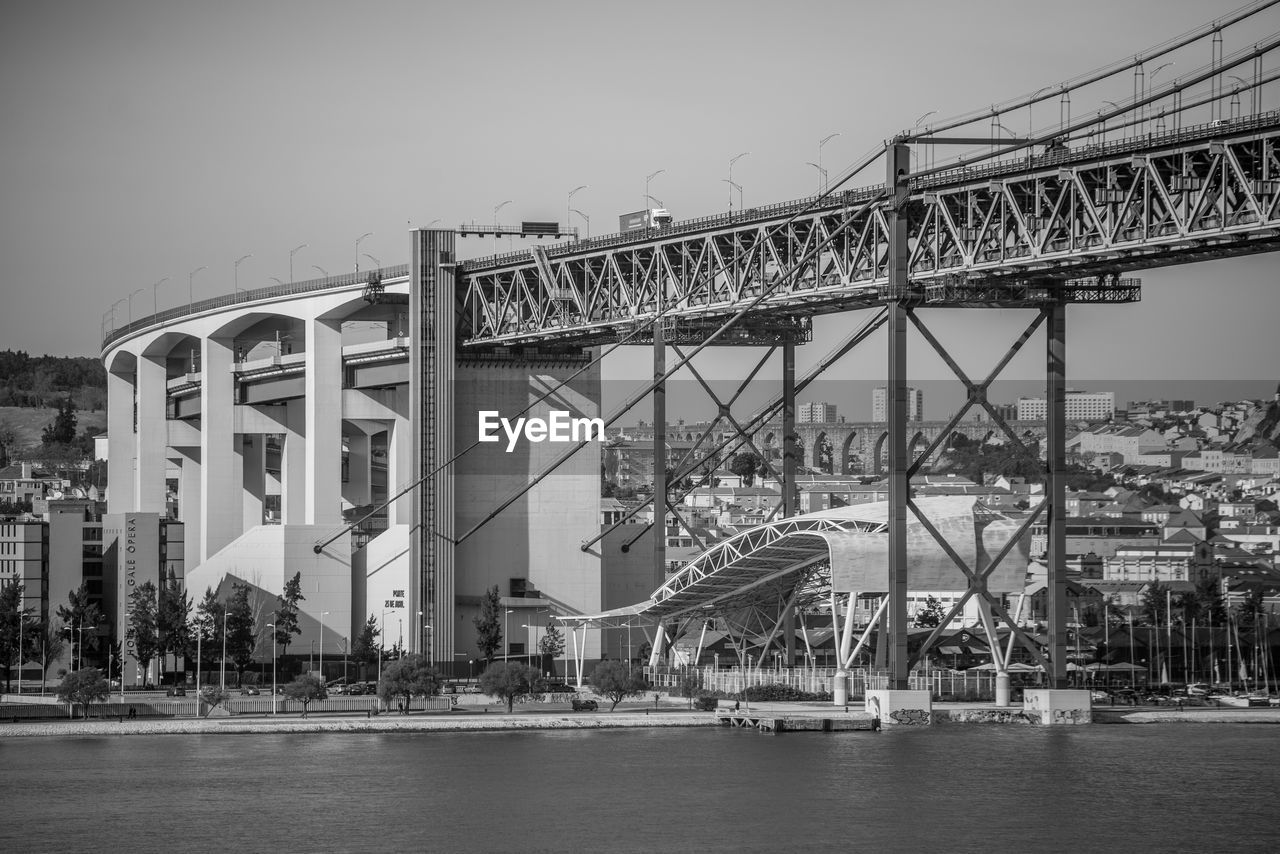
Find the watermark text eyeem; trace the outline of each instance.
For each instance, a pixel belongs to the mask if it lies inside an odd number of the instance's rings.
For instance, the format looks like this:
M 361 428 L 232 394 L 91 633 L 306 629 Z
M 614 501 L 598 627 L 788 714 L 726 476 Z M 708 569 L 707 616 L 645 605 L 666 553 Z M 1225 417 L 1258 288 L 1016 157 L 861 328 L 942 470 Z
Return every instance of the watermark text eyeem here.
M 500 428 L 507 438 L 506 453 L 512 453 L 522 435 L 527 442 L 538 443 L 545 441 L 565 443 L 597 440 L 602 442 L 605 438 L 605 425 L 602 418 L 573 417 L 569 411 L 551 410 L 548 418 L 533 417 L 529 418 L 521 417 L 513 420 L 500 416 L 499 411 L 481 410 L 478 414 L 478 442 L 501 442 Z

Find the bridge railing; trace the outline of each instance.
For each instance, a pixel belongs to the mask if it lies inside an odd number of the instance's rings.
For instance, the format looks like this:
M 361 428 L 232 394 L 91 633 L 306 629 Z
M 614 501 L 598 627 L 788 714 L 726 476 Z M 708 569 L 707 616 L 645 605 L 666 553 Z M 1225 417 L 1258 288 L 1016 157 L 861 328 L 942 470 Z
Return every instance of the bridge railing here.
M 104 350 L 114 342 L 134 332 L 166 321 L 199 314 L 208 311 L 256 301 L 298 294 L 310 293 L 366 284 L 370 273 L 376 273 L 385 282 L 390 279 L 408 277 L 409 264 L 380 268 L 376 270 L 301 281 L 289 284 L 246 290 L 211 298 L 164 310 L 113 329 L 104 336 L 102 346 Z

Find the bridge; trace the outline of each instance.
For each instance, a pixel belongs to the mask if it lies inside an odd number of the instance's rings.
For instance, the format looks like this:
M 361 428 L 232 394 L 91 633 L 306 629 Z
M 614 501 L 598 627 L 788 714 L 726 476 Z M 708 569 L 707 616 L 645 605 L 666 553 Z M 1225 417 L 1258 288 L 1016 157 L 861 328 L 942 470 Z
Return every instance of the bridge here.
M 886 444 L 889 436 L 887 423 L 882 421 L 848 422 L 799 422 L 792 431 L 796 453 L 804 466 L 831 474 L 849 475 L 854 474 L 879 475 L 884 473 Z M 943 452 L 952 448 L 958 436 L 985 444 L 991 441 L 999 430 L 994 424 L 983 422 L 966 422 L 958 426 L 941 420 L 907 422 L 908 451 L 913 461 L 919 458 L 925 447 L 933 447 L 933 454 L 922 464 L 931 466 L 940 459 Z M 783 454 L 783 423 L 772 419 L 758 428 L 755 435 L 756 444 L 768 460 L 780 460 Z M 666 433 L 669 442 L 696 442 L 711 422 L 680 424 L 673 430 L 669 424 Z M 1022 439 L 1037 442 L 1045 438 L 1044 422 L 1013 420 L 1006 422 Z M 650 427 L 638 428 L 627 428 L 627 436 L 638 439 L 652 439 L 654 432 Z
M 1222 55 L 1220 34 L 1272 4 L 1261 3 L 1129 60 L 988 109 L 900 132 L 820 195 L 638 231 L 459 262 L 455 240 L 468 229 L 416 229 L 407 266 L 244 292 L 157 314 L 104 333 L 103 355 L 111 375 L 112 500 L 120 511 L 155 506 L 169 454 L 199 446 L 192 478 L 205 560 L 244 530 L 220 505 L 240 489 L 220 486 L 216 469 L 239 467 L 238 437 L 276 433 L 306 438 L 292 450 L 304 489 L 294 518 L 316 526 L 314 552 L 321 556 L 350 529 L 334 518 L 341 439 L 350 423 L 386 432 L 401 475 L 387 484 L 387 502 L 404 526 L 411 577 L 404 607 L 426 621 L 410 646 L 442 662 L 453 657 L 457 633 L 430 628 L 455 625 L 489 564 L 511 558 L 503 537 L 525 543 L 539 523 L 528 515 L 511 528 L 513 514 L 542 506 L 589 518 L 589 489 L 557 497 L 552 474 L 590 474 L 591 442 L 527 455 L 505 480 L 502 458 L 465 439 L 465 412 L 478 402 L 522 414 L 568 399 L 583 413 L 598 407 L 599 363 L 620 346 L 652 348 L 654 381 L 604 418 L 611 426 L 644 401 L 651 402 L 656 448 L 665 447 L 666 383 L 678 372 L 692 373 L 716 406 L 717 416 L 671 468 L 675 484 L 696 469 L 694 457 L 781 437 L 775 476 L 794 483 L 796 465 L 829 440 L 845 461 L 853 450 L 888 472 L 887 579 L 876 591 L 827 588 L 835 622 L 859 594 L 881 594 L 890 685 L 905 687 L 911 660 L 906 647 L 907 521 L 940 537 L 908 490 L 910 477 L 947 445 L 970 410 L 983 410 L 1001 439 L 1024 451 L 1029 428 L 1047 449 L 1045 499 L 1020 523 L 1019 538 L 1042 516 L 1049 526 L 1049 638 L 1046 652 L 1023 634 L 1018 640 L 1044 660 L 1055 684 L 1065 683 L 1064 469 L 1067 316 L 1070 305 L 1132 303 L 1141 297 L 1136 271 L 1169 265 L 1273 251 L 1280 245 L 1280 113 L 1266 109 L 1264 87 L 1280 78 L 1263 63 L 1280 45 L 1280 35 L 1247 33 L 1245 48 Z M 881 328 L 888 333 L 887 424 L 827 430 L 795 424 L 795 396 Z M 970 378 L 930 329 L 927 309 L 1026 309 L 1029 323 L 985 377 Z M 967 392 L 966 405 L 948 421 L 915 426 L 907 420 L 907 338 L 911 329 L 950 367 Z M 987 390 L 1010 360 L 1043 329 L 1049 416 L 1037 428 L 1005 421 L 987 399 Z M 717 394 L 698 371 L 697 356 L 709 346 L 754 347 L 733 395 Z M 810 340 L 814 315 L 849 312 L 850 332 L 802 375 L 796 369 L 796 347 Z M 1211 63 L 1149 90 L 1144 68 L 1170 51 L 1214 39 Z M 537 559 L 526 557 L 528 586 L 541 588 L 538 601 L 566 619 L 591 615 L 566 574 L 535 581 Z M 1100 80 L 1134 75 L 1134 97 L 1073 119 L 1069 99 Z M 967 583 L 963 600 L 978 599 L 984 616 L 1015 622 L 985 585 L 990 570 L 952 554 Z M 780 352 L 783 394 L 751 412 L 740 412 L 739 397 Z M 1060 103 L 1059 122 L 1009 139 L 1003 124 L 1045 100 Z M 693 608 L 715 607 L 692 578 L 680 600 L 651 618 L 688 624 Z M 794 661 L 793 589 L 779 585 L 775 613 L 785 654 Z M 667 460 L 656 461 L 654 490 L 664 513 L 679 515 L 680 491 L 667 484 Z M 668 586 L 663 537 L 654 537 L 646 589 Z M 592 524 L 558 529 L 558 543 L 582 541 L 586 550 L 604 538 Z M 357 343 L 335 329 L 367 318 L 382 340 Z M 852 186 L 875 163 L 883 163 L 884 182 Z M 496 377 L 524 379 L 515 391 L 494 392 Z M 794 490 L 784 489 L 783 520 L 796 515 Z M 968 147 L 963 155 L 935 159 L 943 146 Z M 1230 91 L 1224 80 L 1234 71 L 1251 75 Z M 478 477 L 498 486 L 466 492 Z M 1236 112 L 1243 92 L 1251 109 Z

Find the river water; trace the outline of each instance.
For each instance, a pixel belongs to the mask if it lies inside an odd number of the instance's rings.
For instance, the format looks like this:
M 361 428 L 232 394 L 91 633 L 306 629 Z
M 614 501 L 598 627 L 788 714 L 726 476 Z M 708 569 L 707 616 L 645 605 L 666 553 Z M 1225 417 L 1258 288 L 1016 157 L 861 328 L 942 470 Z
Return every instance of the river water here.
M 851 851 L 1262 851 L 1280 851 L 1275 797 L 1280 790 L 1280 727 L 1262 725 L 1170 724 L 1045 728 L 961 725 L 873 733 L 764 735 L 751 731 L 707 728 L 475 733 L 225 735 L 0 739 L 4 789 L 0 851 L 369 851 L 742 852 Z

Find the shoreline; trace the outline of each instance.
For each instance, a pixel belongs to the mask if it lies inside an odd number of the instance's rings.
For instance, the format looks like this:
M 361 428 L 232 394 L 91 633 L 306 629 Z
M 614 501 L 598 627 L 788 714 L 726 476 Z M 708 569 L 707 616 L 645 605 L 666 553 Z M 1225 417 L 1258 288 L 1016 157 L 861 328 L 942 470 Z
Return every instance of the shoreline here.
M 375 733 L 492 732 L 534 730 L 589 730 L 635 728 L 717 727 L 716 713 L 668 709 L 655 713 L 633 708 L 615 712 L 577 713 L 564 710 L 516 714 L 432 713 L 402 716 L 386 714 L 371 718 L 351 715 L 300 717 L 243 716 L 200 718 L 116 719 L 0 722 L 0 738 L 175 735 L 230 735 L 284 733 Z M 1193 723 L 1280 724 L 1280 709 L 1256 708 L 1131 708 L 1093 707 L 1093 724 L 1166 724 Z M 934 704 L 935 725 L 1033 725 L 1018 705 L 1001 709 L 991 703 Z M 834 709 L 809 706 L 792 708 L 811 716 Z
M 421 715 L 364 717 L 344 716 L 289 717 L 276 719 L 269 717 L 175 718 L 120 720 L 112 718 L 53 722 L 37 721 L 0 724 L 0 738 L 208 734 L 219 735 L 338 732 L 381 733 L 408 732 L 463 732 L 716 726 L 716 719 L 709 713 L 666 712 L 650 715 L 628 710 L 620 713 L 585 714 L 575 713 L 455 715 Z

